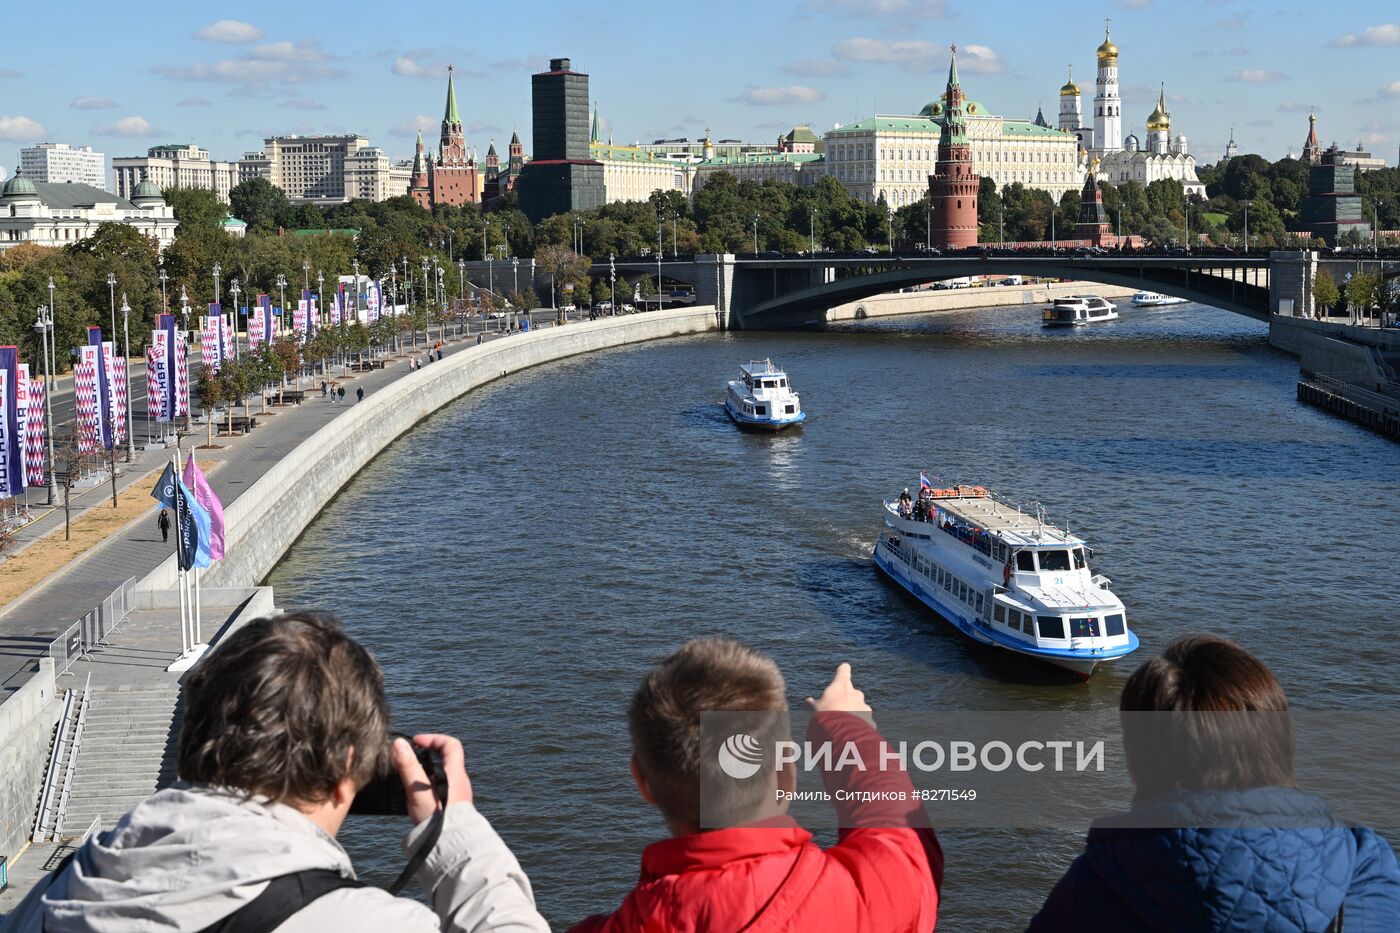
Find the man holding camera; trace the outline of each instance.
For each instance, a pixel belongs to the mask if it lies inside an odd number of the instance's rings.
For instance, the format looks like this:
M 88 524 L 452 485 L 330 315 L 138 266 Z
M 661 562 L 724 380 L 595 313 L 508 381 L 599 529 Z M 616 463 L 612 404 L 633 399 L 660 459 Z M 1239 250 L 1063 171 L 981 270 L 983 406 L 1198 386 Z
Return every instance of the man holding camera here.
M 123 817 L 113 829 L 96 835 L 24 900 L 5 926 L 16 933 L 112 933 L 155 929 L 193 933 L 347 933 L 351 931 L 547 931 L 524 871 L 485 818 L 474 807 L 461 743 L 446 735 L 422 735 L 390 742 L 382 675 L 376 661 L 327 615 L 302 613 L 254 620 L 224 641 L 195 668 L 185 685 L 177 783 L 152 795 Z M 335 837 L 361 790 L 398 801 L 416 825 L 403 844 L 433 907 L 361 883 Z M 430 781 L 422 762 L 440 762 L 441 773 Z

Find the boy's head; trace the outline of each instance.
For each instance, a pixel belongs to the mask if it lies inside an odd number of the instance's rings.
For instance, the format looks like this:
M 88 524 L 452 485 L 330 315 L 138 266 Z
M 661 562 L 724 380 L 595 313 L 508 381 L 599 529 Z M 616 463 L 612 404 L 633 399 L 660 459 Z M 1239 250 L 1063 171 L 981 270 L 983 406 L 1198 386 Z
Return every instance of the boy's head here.
M 777 741 L 788 738 L 784 679 L 773 660 L 734 641 L 719 638 L 694 640 L 684 645 L 648 674 L 634 695 L 628 713 L 635 776 L 645 795 L 662 813 L 674 832 L 689 832 L 701 829 L 700 790 L 702 773 L 710 778 L 713 752 L 702 743 L 701 714 L 708 712 L 772 712 L 780 715 L 754 717 L 755 736 L 770 758 Z M 774 797 L 772 781 L 730 781 L 706 780 L 724 800 L 707 801 L 707 812 L 729 814 L 733 823 L 756 817 Z
M 185 710 L 179 745 L 178 772 L 183 780 L 234 788 L 294 806 L 323 804 L 346 780 L 357 790 L 386 768 L 388 760 L 388 712 L 381 671 L 371 654 L 343 632 L 330 614 L 296 613 L 252 621 L 225 640 L 195 667 L 184 688 Z
M 1140 798 L 1176 791 L 1218 790 L 1293 785 L 1294 744 L 1288 700 L 1280 684 L 1265 664 L 1233 642 L 1217 636 L 1193 635 L 1176 640 L 1160 655 L 1135 670 L 1124 687 L 1120 702 L 1127 762 Z

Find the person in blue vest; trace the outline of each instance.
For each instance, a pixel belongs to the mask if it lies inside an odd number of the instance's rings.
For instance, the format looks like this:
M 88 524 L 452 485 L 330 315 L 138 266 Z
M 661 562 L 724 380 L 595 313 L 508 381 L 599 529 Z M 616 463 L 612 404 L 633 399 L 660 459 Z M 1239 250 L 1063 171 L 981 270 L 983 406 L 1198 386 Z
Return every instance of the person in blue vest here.
M 1120 698 L 1127 765 L 1136 789 L 1131 811 L 1096 823 L 1084 849 L 1057 883 L 1028 928 L 1031 933 L 1096 930 L 1195 931 L 1270 931 L 1274 933 L 1400 931 L 1400 868 L 1390 844 L 1372 829 L 1348 825 L 1333 815 L 1321 799 L 1296 787 L 1293 770 L 1294 739 L 1288 700 L 1279 682 L 1264 664 L 1232 641 L 1212 636 L 1191 636 L 1178 640 L 1131 675 Z

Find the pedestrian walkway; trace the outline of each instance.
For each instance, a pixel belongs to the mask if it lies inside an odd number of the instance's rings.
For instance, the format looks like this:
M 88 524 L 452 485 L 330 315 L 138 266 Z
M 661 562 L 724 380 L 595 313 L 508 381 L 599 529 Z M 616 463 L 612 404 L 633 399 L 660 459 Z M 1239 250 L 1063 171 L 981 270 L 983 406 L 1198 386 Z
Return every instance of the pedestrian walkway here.
M 156 505 L 153 500 L 148 514 L 72 562 L 63 572 L 0 611 L 0 690 L 13 689 L 25 680 L 35 658 L 46 652 L 49 642 L 128 579 L 145 577 L 173 552 L 174 541 L 163 543 L 155 523 Z M 222 461 L 223 466 L 210 477 L 210 484 L 226 507 L 268 470 L 311 435 L 350 407 L 321 399 L 313 389 L 302 404 L 268 408 L 274 415 L 263 418 L 260 404 L 254 402 L 249 410 L 260 419 L 258 428 L 243 436 L 215 438 L 221 449 L 196 451 L 198 462 Z M 409 372 L 405 357 L 390 357 L 385 369 L 334 377 L 370 395 Z M 125 479 L 129 484 L 162 464 L 169 456 L 169 450 L 145 451 L 139 461 L 149 468 L 132 470 Z M 475 345 L 475 334 L 444 344 L 444 353 L 449 356 Z M 185 438 L 185 447 L 204 441 L 199 431 Z M 61 524 L 63 515 L 59 509 L 56 520 Z M 42 521 L 54 521 L 52 513 Z

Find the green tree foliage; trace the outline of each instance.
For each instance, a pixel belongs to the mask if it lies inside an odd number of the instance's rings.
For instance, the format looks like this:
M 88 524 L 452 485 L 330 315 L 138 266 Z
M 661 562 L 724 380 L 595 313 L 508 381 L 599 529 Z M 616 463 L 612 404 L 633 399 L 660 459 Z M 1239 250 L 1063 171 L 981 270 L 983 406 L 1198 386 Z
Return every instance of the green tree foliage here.
M 1329 309 L 1335 306 L 1340 299 L 1340 292 L 1331 274 L 1326 269 L 1319 269 L 1314 277 L 1313 290 L 1315 305 L 1321 310 Z
M 293 216 L 292 205 L 283 191 L 265 178 L 258 176 L 241 182 L 229 191 L 230 213 L 248 224 L 249 232 L 274 232 L 280 227 L 287 227 Z

